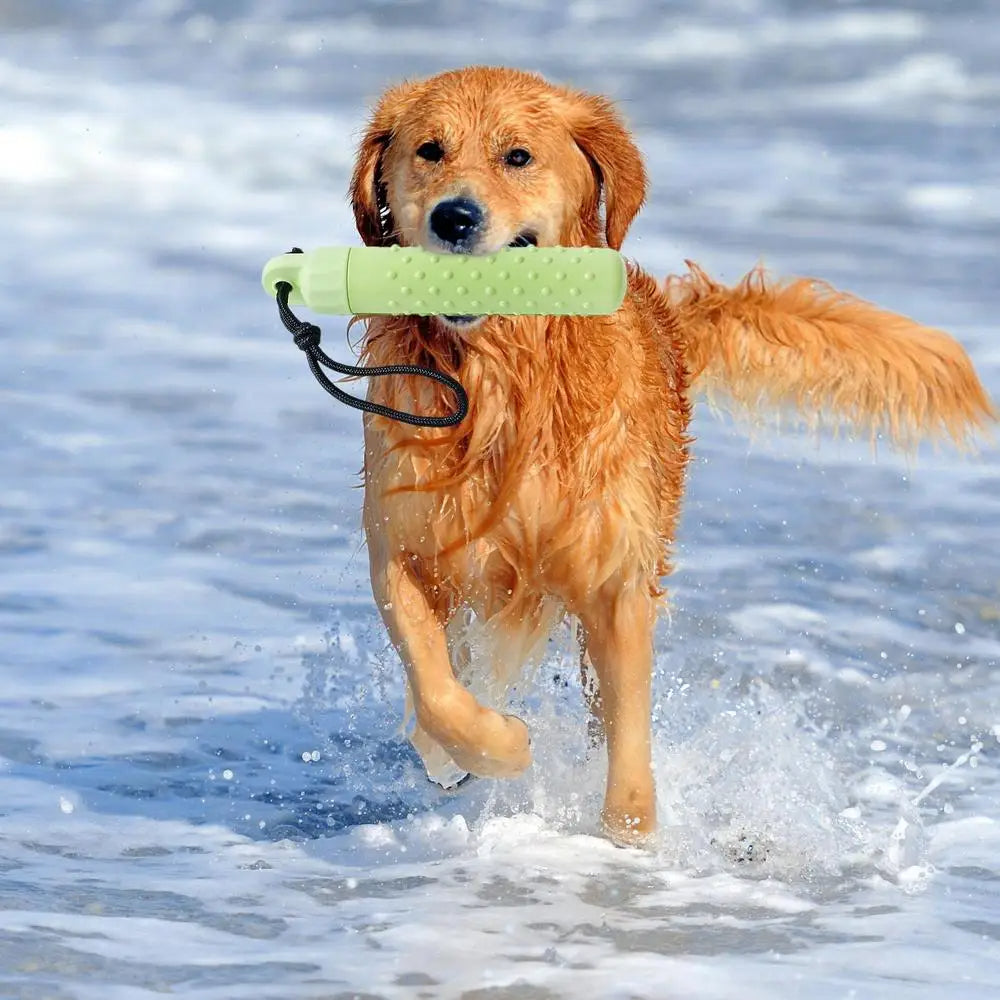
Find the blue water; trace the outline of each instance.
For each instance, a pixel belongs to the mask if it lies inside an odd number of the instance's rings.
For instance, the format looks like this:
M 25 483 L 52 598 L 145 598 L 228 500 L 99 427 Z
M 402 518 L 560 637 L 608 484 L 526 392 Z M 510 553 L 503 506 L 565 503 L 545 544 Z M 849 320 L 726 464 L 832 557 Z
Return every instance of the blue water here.
M 1000 395 L 999 9 L 993 4 L 654 3 L 424 2 L 341 4 L 9 1 L 0 5 L 0 830 L 0 998 L 253 998 L 964 997 L 1000 997 L 1000 534 L 1000 451 L 990 442 L 972 459 L 929 450 L 912 463 L 866 445 L 759 427 L 752 437 L 701 409 L 671 611 L 657 638 L 656 754 L 664 832 L 652 855 L 616 850 L 595 835 L 603 761 L 587 759 L 569 636 L 559 635 L 519 709 L 535 729 L 536 766 L 517 783 L 477 782 L 453 796 L 435 790 L 400 737 L 401 673 L 371 603 L 359 516 L 360 420 L 318 391 L 257 285 L 262 261 L 286 248 L 355 241 L 345 193 L 355 138 L 377 93 L 399 78 L 482 61 L 524 66 L 619 100 L 647 157 L 654 188 L 625 249 L 653 272 L 678 271 L 687 256 L 729 280 L 763 259 L 776 273 L 817 275 L 958 335 L 996 398 Z M 327 318 L 325 346 L 349 357 L 343 322 Z

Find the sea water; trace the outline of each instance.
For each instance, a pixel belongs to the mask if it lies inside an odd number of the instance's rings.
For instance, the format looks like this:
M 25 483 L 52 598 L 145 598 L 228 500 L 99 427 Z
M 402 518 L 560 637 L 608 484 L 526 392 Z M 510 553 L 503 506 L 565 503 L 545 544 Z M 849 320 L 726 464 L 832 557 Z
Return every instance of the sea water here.
M 1000 452 L 989 442 L 971 459 L 929 449 L 910 461 L 864 444 L 760 427 L 750 436 L 701 408 L 670 605 L 657 636 L 654 721 L 661 833 L 651 853 L 616 849 L 597 834 L 604 759 L 590 748 L 571 635 L 561 630 L 513 705 L 534 730 L 535 766 L 517 782 L 475 781 L 448 795 L 429 783 L 401 735 L 402 677 L 371 600 L 359 520 L 360 420 L 319 392 L 257 283 L 262 262 L 287 248 L 355 241 L 345 191 L 355 142 L 373 98 L 392 81 L 462 64 L 519 64 L 618 100 L 647 157 L 653 189 L 625 249 L 655 273 L 677 272 L 688 256 L 728 281 L 762 260 L 778 274 L 815 274 L 959 336 L 995 397 L 1000 394 L 1000 180 L 1000 9 L 988 3 L 830 4 L 804 2 L 483 2 L 55 2 L 0 5 L 0 896 L 0 998 L 507 998 L 983 998 L 1000 996 Z M 343 320 L 326 318 L 324 347 L 344 360 L 352 356 Z

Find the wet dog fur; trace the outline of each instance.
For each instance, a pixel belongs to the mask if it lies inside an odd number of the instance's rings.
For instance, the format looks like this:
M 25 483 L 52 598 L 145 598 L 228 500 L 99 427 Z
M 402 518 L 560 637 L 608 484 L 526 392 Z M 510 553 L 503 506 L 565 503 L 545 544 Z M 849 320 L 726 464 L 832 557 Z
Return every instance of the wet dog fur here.
M 416 723 L 411 739 L 433 773 L 514 776 L 530 766 L 529 733 L 522 720 L 483 705 L 462 682 L 471 652 L 451 637 L 455 621 L 470 613 L 490 629 L 501 656 L 486 666 L 501 691 L 564 615 L 577 619 L 594 729 L 605 739 L 609 758 L 602 827 L 619 844 L 645 844 L 657 826 L 650 732 L 653 637 L 684 490 L 692 402 L 700 391 L 727 397 L 752 415 L 789 406 L 808 416 L 820 414 L 908 447 L 922 438 L 945 437 L 960 443 L 995 415 L 964 351 L 951 337 L 810 279 L 773 283 L 759 270 L 727 288 L 690 263 L 688 273 L 662 281 L 629 264 L 627 298 L 610 317 L 381 317 L 368 319 L 363 351 L 368 362 L 429 364 L 458 378 L 469 391 L 470 416 L 454 429 L 416 429 L 373 416 L 365 421 L 364 516 L 374 595 L 403 664 Z M 646 196 L 647 179 L 641 155 L 611 102 L 513 69 L 476 67 L 396 86 L 380 99 L 360 144 L 350 192 L 359 233 L 366 244 L 417 246 L 437 252 L 484 254 L 512 245 L 620 247 Z M 385 405 L 443 413 L 451 406 L 445 391 L 399 376 L 372 383 L 370 397 Z

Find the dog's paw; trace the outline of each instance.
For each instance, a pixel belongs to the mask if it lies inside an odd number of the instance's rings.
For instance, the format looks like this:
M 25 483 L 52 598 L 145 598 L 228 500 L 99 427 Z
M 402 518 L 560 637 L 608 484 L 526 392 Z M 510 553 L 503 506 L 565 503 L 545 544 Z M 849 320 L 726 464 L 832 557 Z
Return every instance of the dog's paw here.
M 469 776 L 468 771 L 456 765 L 448 753 L 425 732 L 418 725 L 410 737 L 410 742 L 422 760 L 428 779 L 447 791 L 456 788 Z
M 654 847 L 656 838 L 656 826 L 655 819 L 651 821 L 638 816 L 618 815 L 611 816 L 605 811 L 602 815 L 602 828 L 605 834 L 612 843 L 619 847 L 629 847 L 650 850 Z
M 442 780 L 439 778 L 428 775 L 428 781 L 435 785 L 445 794 L 455 794 L 460 792 L 476 779 L 477 776 L 466 772 L 461 772 L 456 767 L 457 780 L 448 779 Z
M 507 778 L 518 776 L 526 770 L 532 760 L 529 729 L 523 720 L 511 715 L 506 715 L 487 709 L 481 709 L 478 726 L 473 739 L 464 745 L 448 745 L 448 750 L 456 764 L 472 774 L 482 777 Z
M 657 826 L 655 795 L 650 788 L 648 792 L 635 788 L 627 790 L 617 789 L 607 796 L 601 816 L 602 827 L 609 839 L 618 846 L 629 847 L 650 848 L 654 843 Z

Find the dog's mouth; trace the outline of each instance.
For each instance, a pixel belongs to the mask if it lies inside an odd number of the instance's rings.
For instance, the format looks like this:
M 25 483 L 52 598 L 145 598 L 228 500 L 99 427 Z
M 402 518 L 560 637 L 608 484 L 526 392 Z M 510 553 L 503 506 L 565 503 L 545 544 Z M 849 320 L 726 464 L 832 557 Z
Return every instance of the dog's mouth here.
M 533 231 L 522 231 L 508 244 L 508 248 L 521 248 L 529 246 L 533 246 L 537 247 L 538 243 L 538 237 Z
M 507 244 L 507 248 L 524 248 L 529 246 L 538 247 L 538 237 L 534 232 L 527 230 L 519 233 Z M 482 319 L 481 315 L 442 315 L 443 319 L 456 326 L 468 326 Z

